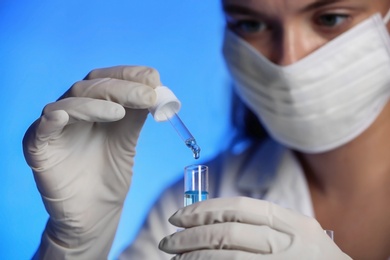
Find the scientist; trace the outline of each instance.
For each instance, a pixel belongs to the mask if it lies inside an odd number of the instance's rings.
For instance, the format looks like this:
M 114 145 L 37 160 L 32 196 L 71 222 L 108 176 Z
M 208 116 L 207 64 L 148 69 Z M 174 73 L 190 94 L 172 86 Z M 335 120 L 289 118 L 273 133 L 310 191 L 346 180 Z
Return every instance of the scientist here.
M 206 164 L 210 166 L 212 199 L 182 208 L 182 184 L 178 183 L 166 190 L 150 213 L 135 242 L 124 251 L 119 259 L 169 259 L 175 254 L 175 259 L 387 259 L 390 255 L 390 111 L 390 75 L 389 0 L 222 0 L 226 20 L 223 53 L 234 84 L 233 121 L 237 134 L 230 147 Z M 154 87 L 162 85 L 157 71 L 146 67 L 119 66 L 94 70 L 83 80 L 75 83 L 58 101 L 47 105 L 41 116 L 27 131 L 23 143 L 26 160 L 31 167 L 45 206 L 50 216 L 42 236 L 41 244 L 35 255 L 36 259 L 105 259 L 109 252 L 121 214 L 123 203 L 130 186 L 133 173 L 129 164 L 133 165 L 137 140 L 148 113 L 156 98 Z M 334 230 L 335 240 L 329 238 L 324 229 Z

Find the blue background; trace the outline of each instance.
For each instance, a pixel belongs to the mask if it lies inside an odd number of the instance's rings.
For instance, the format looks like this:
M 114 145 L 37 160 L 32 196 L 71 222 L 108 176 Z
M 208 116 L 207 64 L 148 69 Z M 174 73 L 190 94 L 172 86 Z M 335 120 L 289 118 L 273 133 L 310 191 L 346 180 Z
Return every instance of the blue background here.
M 0 259 L 29 259 L 38 245 L 47 217 L 31 173 L 23 158 L 21 140 L 27 128 L 39 116 L 44 105 L 55 100 L 75 82 L 82 79 L 91 69 L 125 64 L 153 66 L 160 71 L 162 82 L 173 90 L 182 102 L 182 109 L 179 114 L 197 140 L 202 149 L 201 160 L 208 159 L 223 146 L 228 135 L 228 112 L 229 102 L 228 79 L 221 55 L 221 41 L 223 29 L 223 22 L 219 1 L 179 0 L 144 0 L 140 1 L 120 0 L 103 1 L 57 0 L 1 0 L 0 5 L 0 27 L 1 145 L 0 167 L 1 171 L 0 203 Z M 110 256 L 112 260 L 134 237 L 148 210 L 162 189 L 180 177 L 184 166 L 195 162 L 191 154 L 169 123 L 156 123 L 149 117 L 141 135 L 137 152 L 134 178 Z

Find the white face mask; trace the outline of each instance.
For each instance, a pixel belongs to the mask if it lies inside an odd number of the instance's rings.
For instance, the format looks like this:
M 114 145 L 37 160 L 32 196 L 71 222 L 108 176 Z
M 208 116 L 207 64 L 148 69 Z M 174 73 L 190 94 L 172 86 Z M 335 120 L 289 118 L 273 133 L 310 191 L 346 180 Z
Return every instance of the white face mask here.
M 359 24 L 292 65 L 282 67 L 271 62 L 246 42 L 226 29 L 224 44 L 224 54 L 227 66 L 234 80 L 236 89 L 238 94 L 246 104 L 258 117 L 271 136 L 287 146 L 299 151 L 311 153 L 324 152 L 338 147 L 352 140 L 370 126 L 388 101 L 390 93 L 390 38 L 381 16 L 377 14 Z

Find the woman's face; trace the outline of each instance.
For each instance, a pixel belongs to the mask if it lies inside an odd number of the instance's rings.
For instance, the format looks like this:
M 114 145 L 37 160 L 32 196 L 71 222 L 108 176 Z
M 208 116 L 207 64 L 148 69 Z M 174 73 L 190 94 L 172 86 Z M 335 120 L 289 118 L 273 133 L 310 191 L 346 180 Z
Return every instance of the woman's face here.
M 223 8 L 225 14 L 227 27 L 244 39 L 274 63 L 281 65 L 287 65 L 299 60 L 340 34 L 346 31 L 358 23 L 379 11 L 384 16 L 390 8 L 390 0 L 222 0 Z

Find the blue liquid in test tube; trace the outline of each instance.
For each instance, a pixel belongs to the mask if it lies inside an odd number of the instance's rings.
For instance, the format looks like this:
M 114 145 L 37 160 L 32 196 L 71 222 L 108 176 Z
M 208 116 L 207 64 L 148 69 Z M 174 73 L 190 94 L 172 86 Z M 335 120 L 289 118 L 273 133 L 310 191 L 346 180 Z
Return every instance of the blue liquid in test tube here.
M 190 205 L 197 202 L 207 200 L 208 198 L 208 192 L 206 191 L 201 191 L 197 190 L 199 191 L 186 191 L 184 194 L 184 200 L 185 198 L 184 204 L 185 206 Z
M 204 165 L 191 165 L 186 167 L 185 166 L 184 175 L 184 206 L 187 206 L 197 202 L 207 200 L 209 195 L 208 186 L 208 167 Z

